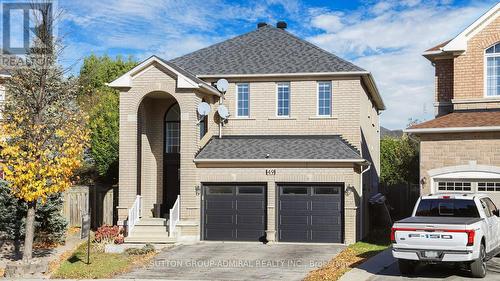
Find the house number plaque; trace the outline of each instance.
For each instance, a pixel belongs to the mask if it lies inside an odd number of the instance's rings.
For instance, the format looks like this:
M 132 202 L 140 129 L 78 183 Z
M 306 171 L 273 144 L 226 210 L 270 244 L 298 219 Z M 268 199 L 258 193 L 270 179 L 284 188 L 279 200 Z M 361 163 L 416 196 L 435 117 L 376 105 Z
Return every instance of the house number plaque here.
M 266 175 L 276 175 L 276 169 L 266 169 Z

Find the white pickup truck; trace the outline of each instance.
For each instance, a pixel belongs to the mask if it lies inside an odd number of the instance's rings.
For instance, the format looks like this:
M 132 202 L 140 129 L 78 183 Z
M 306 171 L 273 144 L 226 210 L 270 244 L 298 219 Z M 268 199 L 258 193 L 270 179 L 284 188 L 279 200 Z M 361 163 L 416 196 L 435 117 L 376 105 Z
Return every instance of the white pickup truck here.
M 449 262 L 456 263 L 469 269 L 473 277 L 481 278 L 486 275 L 486 261 L 497 254 L 500 244 L 500 213 L 496 206 L 487 195 L 466 193 L 447 193 L 423 196 L 417 201 L 411 217 L 395 222 L 391 230 L 392 254 L 398 260 L 400 272 L 404 275 L 412 273 L 418 263 L 442 263 Z

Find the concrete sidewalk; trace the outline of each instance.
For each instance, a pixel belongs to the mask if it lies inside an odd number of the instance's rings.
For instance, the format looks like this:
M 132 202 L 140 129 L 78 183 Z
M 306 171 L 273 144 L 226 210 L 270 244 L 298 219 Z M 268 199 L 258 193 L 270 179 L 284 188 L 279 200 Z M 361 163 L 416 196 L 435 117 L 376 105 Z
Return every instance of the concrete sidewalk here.
M 364 281 L 368 280 L 376 274 L 391 266 L 395 261 L 393 257 L 391 252 L 392 248 L 389 248 L 371 258 L 357 267 L 352 269 L 345 274 L 340 278 L 340 281 Z

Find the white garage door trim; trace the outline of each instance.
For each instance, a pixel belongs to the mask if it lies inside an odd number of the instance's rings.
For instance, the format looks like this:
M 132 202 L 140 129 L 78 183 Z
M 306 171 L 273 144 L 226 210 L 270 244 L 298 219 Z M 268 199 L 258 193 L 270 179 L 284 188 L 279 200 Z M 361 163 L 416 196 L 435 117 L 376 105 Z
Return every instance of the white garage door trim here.
M 433 193 L 440 192 L 451 192 L 455 191 L 466 192 L 500 192 L 500 188 L 497 190 L 496 186 L 500 184 L 500 167 L 483 165 L 478 165 L 471 161 L 470 165 L 452 166 L 429 170 L 428 172 L 431 182 L 431 190 Z M 494 190 L 490 187 L 494 186 Z M 489 183 L 490 188 L 487 188 Z

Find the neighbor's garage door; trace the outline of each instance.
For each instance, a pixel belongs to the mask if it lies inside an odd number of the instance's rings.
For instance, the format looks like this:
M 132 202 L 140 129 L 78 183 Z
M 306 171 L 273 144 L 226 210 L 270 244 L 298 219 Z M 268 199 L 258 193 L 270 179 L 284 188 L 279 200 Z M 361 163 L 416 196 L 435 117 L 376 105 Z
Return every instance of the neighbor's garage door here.
M 337 184 L 335 185 L 319 185 L 315 186 L 305 185 L 280 185 L 278 203 L 279 203 L 278 216 L 278 221 L 279 241 L 296 242 L 328 242 L 343 243 L 343 184 Z
M 458 180 L 454 179 L 438 179 L 436 181 L 437 191 L 440 192 L 476 193 L 482 193 L 487 194 L 493 201 L 498 208 L 500 205 L 500 180 L 492 179 L 462 179 Z
M 246 241 L 257 241 L 261 240 L 265 237 L 266 211 L 266 188 L 262 185 L 208 185 L 204 187 L 204 198 L 203 217 L 204 221 L 203 238 L 206 240 L 223 240 Z

